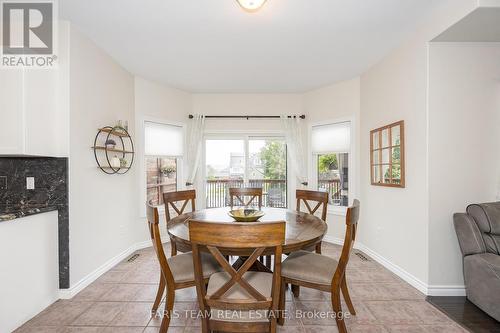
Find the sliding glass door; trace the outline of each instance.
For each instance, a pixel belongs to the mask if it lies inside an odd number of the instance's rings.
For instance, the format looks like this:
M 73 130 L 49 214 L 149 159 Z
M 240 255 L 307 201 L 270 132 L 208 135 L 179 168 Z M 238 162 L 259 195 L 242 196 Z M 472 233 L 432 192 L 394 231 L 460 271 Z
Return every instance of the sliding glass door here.
M 263 191 L 263 205 L 271 207 L 287 207 L 287 169 L 286 146 L 283 138 L 277 137 L 264 137 L 246 136 L 241 138 L 215 139 L 205 139 L 205 182 L 206 208 L 221 207 L 229 205 L 228 188 L 233 187 L 261 187 Z
M 206 140 L 205 145 L 205 168 L 206 208 L 221 207 L 229 205 L 228 189 L 231 187 L 242 187 L 245 175 L 245 140 L 237 140 L 215 139 L 213 140 Z
M 248 140 L 248 152 L 247 175 L 250 187 L 263 187 L 263 202 L 264 206 L 273 207 L 287 207 L 287 170 L 286 147 L 284 140 L 279 138 L 262 138 L 250 137 Z

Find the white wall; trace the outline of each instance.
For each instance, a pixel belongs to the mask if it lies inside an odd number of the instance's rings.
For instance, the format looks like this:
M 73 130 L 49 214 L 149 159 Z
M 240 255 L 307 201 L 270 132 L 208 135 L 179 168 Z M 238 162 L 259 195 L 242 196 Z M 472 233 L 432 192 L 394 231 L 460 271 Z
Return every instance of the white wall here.
M 70 93 L 69 97 L 70 113 L 69 205 L 70 209 L 70 278 L 72 287 L 88 275 L 135 243 L 137 224 L 136 167 L 124 175 L 108 175 L 98 169 L 90 146 L 99 127 L 115 124 L 118 119 L 128 120 L 132 136 L 134 139 L 134 78 L 111 58 L 73 27 L 70 33 Z
M 178 122 L 187 122 L 187 117 L 190 112 L 192 107 L 191 94 L 187 92 L 156 83 L 139 77 L 135 77 L 135 109 L 136 117 L 150 117 L 168 120 Z
M 429 272 L 428 220 L 427 151 L 427 53 L 428 41 L 473 10 L 478 3 L 472 0 L 446 1 L 422 24 L 422 28 L 410 39 L 361 76 L 361 142 L 361 165 L 360 184 L 362 212 L 359 228 L 360 241 L 374 252 L 387 260 L 405 274 L 409 281 L 426 292 Z M 405 120 L 406 168 L 406 189 L 370 186 L 369 134 L 370 130 L 398 120 Z
M 500 110 L 498 85 L 500 80 L 500 44 L 481 44 L 437 43 L 430 46 L 429 112 L 429 284 L 436 286 L 463 287 L 462 259 L 453 225 L 452 216 L 454 212 L 462 212 L 468 204 L 495 201 L 498 191 L 499 170 L 498 151 L 500 151 Z
M 198 113 L 208 115 L 270 115 L 293 114 L 303 114 L 302 94 L 193 94 L 193 113 Z M 252 131 L 281 131 L 281 127 L 279 119 L 273 120 L 252 119 L 248 120 L 244 119 L 220 119 L 212 120 L 208 119 L 206 123 L 206 131 L 213 131 L 243 130 Z
M 360 94 L 360 77 L 341 82 L 309 92 L 304 95 L 304 110 L 307 117 L 307 122 L 309 126 L 315 123 L 326 121 L 350 118 L 354 120 L 353 129 L 354 142 L 352 150 L 352 155 L 353 167 L 350 171 L 350 194 L 352 199 L 359 194 L 359 187 L 357 182 L 359 179 L 359 148 L 358 150 L 359 136 Z M 345 233 L 345 217 L 343 214 L 333 213 L 330 211 L 327 217 L 328 229 L 327 235 L 330 239 L 343 240 Z M 308 173 L 312 176 L 313 170 Z M 307 157 L 311 159 L 312 155 Z
M 54 211 L 0 223 L 0 243 L 2 247 L 0 254 L 1 267 L 0 272 L 0 332 L 11 332 L 38 313 L 57 299 L 59 295 L 58 234 L 58 213 Z
M 304 109 L 307 114 L 308 120 L 312 123 L 327 120 L 351 116 L 359 116 L 360 108 L 360 78 L 358 77 L 344 81 L 318 89 L 308 92 L 304 94 Z

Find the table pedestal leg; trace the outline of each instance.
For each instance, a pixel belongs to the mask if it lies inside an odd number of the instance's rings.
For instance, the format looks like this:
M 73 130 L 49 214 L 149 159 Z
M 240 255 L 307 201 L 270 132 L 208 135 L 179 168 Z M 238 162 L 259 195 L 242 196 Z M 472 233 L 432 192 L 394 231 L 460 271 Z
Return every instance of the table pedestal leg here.
M 268 272 L 272 272 L 271 270 L 258 260 L 256 260 L 250 268 L 249 271 Z M 248 258 L 249 257 L 242 257 L 240 256 L 232 265 L 235 270 L 238 270 L 245 262 Z

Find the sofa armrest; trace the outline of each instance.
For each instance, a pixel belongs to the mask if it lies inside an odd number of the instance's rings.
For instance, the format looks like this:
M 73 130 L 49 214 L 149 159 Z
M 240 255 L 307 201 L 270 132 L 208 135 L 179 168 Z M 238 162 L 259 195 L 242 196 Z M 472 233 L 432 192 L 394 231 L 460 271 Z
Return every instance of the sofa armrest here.
M 477 225 L 473 219 L 468 215 L 464 213 L 457 213 L 453 215 L 455 229 L 459 242 L 460 248 L 464 257 L 470 255 L 484 253 L 486 252 L 486 247 L 480 231 Z
M 483 253 L 485 254 L 471 255 L 464 258 L 464 274 L 466 285 L 468 299 L 480 308 L 498 321 L 500 321 L 500 293 L 498 292 L 500 289 L 500 256 L 492 253 Z

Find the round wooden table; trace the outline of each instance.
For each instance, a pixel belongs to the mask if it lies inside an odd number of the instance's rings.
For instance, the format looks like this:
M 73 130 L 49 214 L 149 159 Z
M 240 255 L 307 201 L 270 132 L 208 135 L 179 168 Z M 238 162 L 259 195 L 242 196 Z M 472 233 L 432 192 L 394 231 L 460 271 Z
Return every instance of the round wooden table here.
M 321 241 L 327 230 L 327 223 L 313 215 L 281 208 L 261 208 L 266 214 L 258 220 L 262 222 L 271 221 L 286 221 L 286 239 L 283 248 L 283 253 L 288 253 L 304 249 L 313 247 Z M 168 222 L 168 232 L 171 239 L 176 245 L 177 249 L 181 252 L 186 252 L 191 251 L 191 245 L 189 239 L 189 234 L 188 221 L 192 219 L 216 222 L 221 222 L 234 223 L 234 221 L 228 214 L 230 207 L 206 209 L 180 215 Z M 244 252 L 234 249 L 228 249 L 222 252 L 226 255 L 233 255 L 242 256 L 249 255 L 253 252 Z M 250 223 L 260 223 L 258 222 L 247 222 Z

